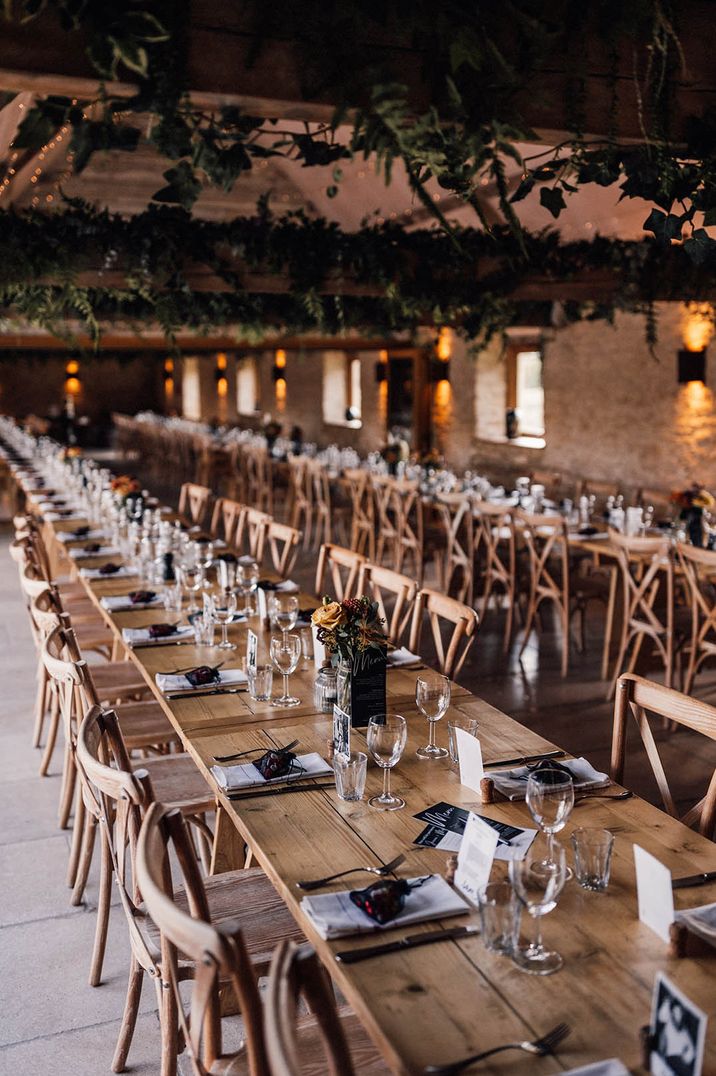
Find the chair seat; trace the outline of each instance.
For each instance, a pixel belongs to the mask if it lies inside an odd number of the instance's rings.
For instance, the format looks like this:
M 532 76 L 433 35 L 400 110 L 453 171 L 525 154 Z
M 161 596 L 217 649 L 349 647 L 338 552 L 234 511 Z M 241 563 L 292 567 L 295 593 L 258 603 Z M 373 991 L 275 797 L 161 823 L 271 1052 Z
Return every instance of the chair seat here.
M 106 627 L 101 618 L 97 617 L 90 620 L 81 618 L 77 620 L 73 618 L 73 627 L 80 650 L 94 650 L 100 648 L 107 648 L 111 650 L 113 643 L 113 635 Z
M 119 704 L 116 709 L 123 737 L 129 750 L 152 746 L 179 742 L 179 738 L 160 706 L 155 701 L 144 701 L 140 702 Z
M 204 882 L 212 924 L 217 925 L 230 921 L 238 921 L 241 926 L 243 938 L 252 961 L 260 968 L 268 969 L 274 948 L 283 939 L 291 939 L 299 943 L 305 942 L 305 937 L 282 899 L 261 868 L 248 868 L 206 877 Z M 189 914 L 188 901 L 183 887 L 176 887 L 173 901 L 184 914 Z M 160 935 L 155 925 L 147 921 L 146 932 L 151 943 L 158 946 Z
M 214 795 L 190 755 L 183 753 L 138 760 L 134 769 L 142 769 L 148 772 L 156 799 L 168 806 L 175 807 L 188 814 L 195 814 L 214 810 L 216 804 Z M 124 735 L 124 725 L 122 731 Z
M 91 665 L 91 675 L 99 698 L 103 701 L 112 702 L 130 696 L 145 693 L 149 690 L 147 683 L 132 662 L 110 662 Z

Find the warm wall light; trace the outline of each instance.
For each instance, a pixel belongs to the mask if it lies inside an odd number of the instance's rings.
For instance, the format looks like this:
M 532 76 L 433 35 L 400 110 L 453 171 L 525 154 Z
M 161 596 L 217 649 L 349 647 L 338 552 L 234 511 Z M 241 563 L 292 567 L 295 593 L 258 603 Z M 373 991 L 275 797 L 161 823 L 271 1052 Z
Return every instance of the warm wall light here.
M 442 327 L 439 331 L 436 347 L 436 354 L 438 359 L 444 362 L 448 362 L 451 358 L 453 345 L 453 335 L 452 330 L 446 327 Z
M 710 303 L 703 303 L 691 302 L 682 305 L 682 336 L 684 347 L 687 351 L 696 352 L 705 351 L 714 333 L 714 310 Z
M 69 360 L 66 365 L 66 374 L 71 375 L 77 375 L 79 371 L 79 362 L 76 360 Z
M 227 357 L 225 353 L 218 353 L 216 359 L 216 366 L 217 370 L 222 370 L 222 371 L 227 369 Z
M 224 376 L 218 376 L 216 383 L 217 391 L 217 395 L 221 398 L 225 398 L 228 393 L 228 379 Z
M 66 372 L 65 381 L 65 392 L 67 396 L 72 397 L 78 396 L 81 390 L 81 384 L 80 379 L 76 376 L 79 372 L 79 362 L 73 359 L 68 361 L 65 368 Z

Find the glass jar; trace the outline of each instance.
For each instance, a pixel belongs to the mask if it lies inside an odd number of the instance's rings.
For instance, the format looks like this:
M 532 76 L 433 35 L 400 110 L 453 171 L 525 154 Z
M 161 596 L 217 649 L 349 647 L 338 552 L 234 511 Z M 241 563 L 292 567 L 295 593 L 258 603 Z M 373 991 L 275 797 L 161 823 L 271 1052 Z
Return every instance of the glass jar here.
M 333 714 L 333 708 L 337 698 L 337 671 L 332 665 L 328 664 L 320 668 L 317 673 L 314 684 L 314 702 L 317 712 Z

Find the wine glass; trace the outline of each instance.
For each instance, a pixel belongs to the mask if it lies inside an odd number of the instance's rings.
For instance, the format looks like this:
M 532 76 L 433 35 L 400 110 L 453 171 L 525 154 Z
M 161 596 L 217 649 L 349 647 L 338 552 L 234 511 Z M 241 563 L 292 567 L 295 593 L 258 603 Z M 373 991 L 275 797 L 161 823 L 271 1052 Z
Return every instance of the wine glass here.
M 288 633 L 296 626 L 299 612 L 299 603 L 298 596 L 294 594 L 278 593 L 272 596 L 270 606 L 270 613 L 275 624 L 283 633 L 284 640 L 288 639 Z
M 244 598 L 244 613 L 248 618 L 252 613 L 251 595 L 257 588 L 259 577 L 259 568 L 257 563 L 253 559 L 245 560 L 241 559 L 237 565 L 236 579 L 236 583 Z
M 228 626 L 237 608 L 237 600 L 235 592 L 229 588 L 223 588 L 218 594 L 214 596 L 211 602 L 211 611 L 217 622 L 221 625 L 222 637 L 219 648 L 223 650 L 233 650 L 237 647 L 228 640 Z
M 545 949 L 542 942 L 541 917 L 554 909 L 566 880 L 566 863 L 565 850 L 560 845 L 554 849 L 554 869 L 548 873 L 543 870 L 543 863 L 537 859 L 537 853 L 530 853 L 521 860 L 511 860 L 509 864 L 509 876 L 518 899 L 525 909 L 536 921 L 534 939 L 525 947 L 519 947 L 514 950 L 512 960 L 523 970 L 533 974 L 545 975 L 553 973 L 563 966 L 563 960 L 559 953 Z
M 446 757 L 448 752 L 445 748 L 437 746 L 435 742 L 435 723 L 443 718 L 449 707 L 451 695 L 451 686 L 448 677 L 437 673 L 428 672 L 417 678 L 415 695 L 417 706 L 429 722 L 429 741 L 427 745 L 418 748 L 416 753 L 419 757 L 431 759 Z
M 187 613 L 193 613 L 199 610 L 196 597 L 203 584 L 203 570 L 200 564 L 194 562 L 190 563 L 185 562 L 180 569 L 182 582 L 190 595 L 190 601 L 187 609 Z
M 529 776 L 526 789 L 526 802 L 533 819 L 541 831 L 547 835 L 548 847 L 547 858 L 542 861 L 541 868 L 546 874 L 555 870 L 555 844 L 554 835 L 564 828 L 574 805 L 574 788 L 572 776 L 563 769 L 555 767 L 536 768 Z M 572 877 L 571 868 L 566 868 L 566 880 Z
M 208 576 L 210 570 L 214 564 L 214 545 L 212 541 L 196 542 L 198 553 L 198 560 L 202 567 L 203 571 L 203 586 L 207 588 L 211 586 Z
M 382 714 L 371 718 L 368 725 L 366 736 L 368 749 L 376 764 L 383 769 L 383 788 L 381 794 L 373 797 L 368 801 L 370 806 L 383 811 L 397 810 L 405 807 L 405 800 L 390 793 L 390 771 L 402 757 L 407 738 L 407 725 L 404 717 L 396 714 Z
M 273 663 L 283 677 L 283 694 L 271 702 L 273 706 L 285 708 L 300 705 L 301 700 L 296 697 L 289 695 L 289 676 L 297 669 L 301 656 L 302 650 L 300 636 L 284 633 L 281 637 L 273 636 L 270 642 L 270 656 Z

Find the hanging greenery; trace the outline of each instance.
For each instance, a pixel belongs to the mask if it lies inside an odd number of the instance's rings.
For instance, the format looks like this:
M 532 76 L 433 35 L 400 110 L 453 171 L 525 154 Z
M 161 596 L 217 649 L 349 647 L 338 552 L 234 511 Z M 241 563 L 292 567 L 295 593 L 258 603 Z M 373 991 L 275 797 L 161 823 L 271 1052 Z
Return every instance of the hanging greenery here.
M 651 311 L 652 300 L 708 298 L 716 286 L 716 257 L 708 250 L 705 263 L 697 267 L 682 248 L 674 248 L 667 259 L 656 241 L 630 242 L 603 239 L 562 245 L 554 231 L 516 237 L 506 225 L 493 237 L 478 229 L 460 228 L 449 235 L 438 229 L 407 232 L 390 222 L 349 233 L 323 219 L 310 219 L 301 212 L 275 218 L 264 200 L 255 216 L 223 222 L 198 221 L 180 208 L 157 205 L 128 220 L 74 201 L 64 212 L 46 215 L 34 210 L 0 213 L 0 304 L 7 316 L 18 315 L 61 336 L 68 320 L 79 320 L 97 341 L 103 322 L 141 327 L 158 323 L 170 337 L 183 328 L 205 331 L 231 325 L 245 338 L 266 336 L 266 331 L 340 333 L 353 329 L 378 336 L 417 329 L 420 324 L 453 325 L 467 338 L 483 344 L 515 319 L 521 284 L 535 276 L 564 283 L 598 270 L 602 303 L 563 303 L 566 318 L 611 316 L 616 309 Z M 285 294 L 256 293 L 246 274 L 288 281 Z M 213 290 L 196 290 L 199 271 L 217 278 Z

